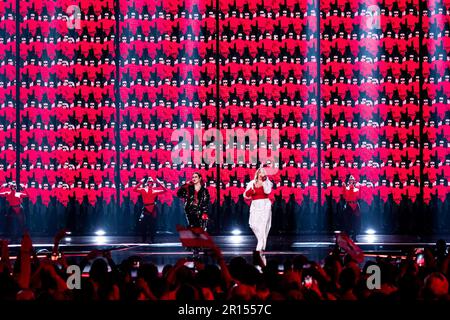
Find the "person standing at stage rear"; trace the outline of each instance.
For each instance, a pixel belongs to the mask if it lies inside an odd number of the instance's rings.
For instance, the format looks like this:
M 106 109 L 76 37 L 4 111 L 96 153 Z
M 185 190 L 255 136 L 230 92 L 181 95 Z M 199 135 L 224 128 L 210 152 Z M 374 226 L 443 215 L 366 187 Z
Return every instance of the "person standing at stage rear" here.
M 143 179 L 135 188 L 134 186 L 134 191 L 139 193 L 142 197 L 144 206 L 143 206 L 139 221 L 142 237 L 142 242 L 146 242 L 147 240 L 148 231 L 150 231 L 150 235 L 151 243 L 155 242 L 156 228 L 156 219 L 157 215 L 155 205 L 158 195 L 168 191 L 164 186 L 157 178 L 155 183 L 150 176 L 148 179 Z
M 261 251 L 265 250 L 268 236 L 271 226 L 272 213 L 271 206 L 271 202 L 269 196 L 272 190 L 272 183 L 267 177 L 266 172 L 263 168 L 259 168 L 256 172 L 253 180 L 248 183 L 243 197 L 248 200 L 252 200 L 250 207 L 250 211 L 249 224 L 257 239 L 256 251 L 254 252 L 254 256 L 260 256 Z
M 8 212 L 7 221 L 8 221 L 6 229 L 12 238 L 13 241 L 18 240 L 22 236 L 25 231 L 25 222 L 24 215 L 22 209 L 22 199 L 29 196 L 26 190 L 19 192 L 16 189 L 16 185 L 13 183 L 9 183 L 9 190 L 0 192 L 0 196 L 5 197 L 9 207 Z M 8 185 L 3 185 L 4 188 Z M 21 185 L 22 189 L 25 186 Z
M 360 198 L 360 193 L 359 184 L 355 183 L 355 179 L 351 174 L 347 185 L 343 181 L 343 189 L 342 193 L 344 201 L 344 212 L 345 230 L 352 239 L 356 242 L 356 235 L 360 233 L 361 224 L 361 220 L 360 209 L 358 201 Z
M 195 172 L 192 176 L 192 180 L 188 182 L 181 186 L 177 192 L 177 196 L 185 200 L 185 212 L 187 220 L 189 227 L 200 227 L 206 231 L 209 217 L 208 214 L 209 210 L 210 196 L 208 189 L 204 185 L 202 177 L 199 172 Z

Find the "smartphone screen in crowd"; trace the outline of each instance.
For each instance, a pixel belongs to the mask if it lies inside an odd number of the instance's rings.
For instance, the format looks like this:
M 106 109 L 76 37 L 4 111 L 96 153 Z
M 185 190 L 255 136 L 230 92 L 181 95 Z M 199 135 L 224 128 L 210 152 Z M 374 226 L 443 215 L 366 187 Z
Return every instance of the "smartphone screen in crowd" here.
M 303 285 L 307 288 L 311 288 L 311 287 L 313 283 L 313 278 L 310 276 L 306 276 L 304 280 Z

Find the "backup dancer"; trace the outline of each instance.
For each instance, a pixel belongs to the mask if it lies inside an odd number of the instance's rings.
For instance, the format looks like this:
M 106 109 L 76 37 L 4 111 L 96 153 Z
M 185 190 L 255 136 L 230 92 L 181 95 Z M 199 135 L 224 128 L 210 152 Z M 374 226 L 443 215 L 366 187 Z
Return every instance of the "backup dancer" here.
M 155 182 L 150 176 L 147 180 L 143 179 L 134 189 L 134 191 L 139 193 L 142 197 L 144 205 L 139 219 L 142 237 L 142 243 L 147 241 L 148 230 L 150 234 L 151 243 L 155 242 L 156 228 L 156 219 L 157 215 L 156 210 L 155 203 L 159 194 L 163 193 L 168 191 L 158 179 Z
M 7 221 L 7 225 L 6 230 L 11 237 L 13 241 L 20 239 L 23 234 L 25 230 L 25 221 L 24 214 L 22 208 L 22 199 L 28 197 L 28 193 L 25 188 L 22 192 L 17 191 L 15 183 L 9 183 L 9 190 L 4 191 L 0 192 L 0 197 L 5 197 L 9 207 L 8 210 Z M 7 183 L 1 187 L 8 187 Z M 22 188 L 25 187 L 21 184 Z
M 355 183 L 355 178 L 351 175 L 350 175 L 347 186 L 343 181 L 343 189 L 342 194 L 345 202 L 344 207 L 344 211 L 345 231 L 350 235 L 355 242 L 356 240 L 356 235 L 360 232 L 361 224 L 361 220 L 360 209 L 358 201 L 360 198 L 360 193 L 359 184 Z

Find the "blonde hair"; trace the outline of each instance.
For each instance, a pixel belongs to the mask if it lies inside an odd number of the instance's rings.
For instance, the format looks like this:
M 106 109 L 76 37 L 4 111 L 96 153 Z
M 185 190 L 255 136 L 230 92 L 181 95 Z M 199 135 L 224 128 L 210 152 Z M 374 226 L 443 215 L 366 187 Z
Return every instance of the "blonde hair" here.
M 255 171 L 254 182 L 257 182 L 258 176 L 262 171 L 264 174 L 267 174 L 265 170 L 263 169 L 265 168 L 260 167 L 262 168 L 257 169 L 256 173 Z

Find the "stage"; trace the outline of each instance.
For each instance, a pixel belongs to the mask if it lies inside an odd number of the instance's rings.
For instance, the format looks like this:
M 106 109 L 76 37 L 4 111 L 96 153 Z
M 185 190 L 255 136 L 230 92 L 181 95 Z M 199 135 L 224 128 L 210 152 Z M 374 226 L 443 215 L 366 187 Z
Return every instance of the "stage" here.
M 165 264 L 173 264 L 182 257 L 191 257 L 192 253 L 182 246 L 177 235 L 173 234 L 157 235 L 156 242 L 152 244 L 140 242 L 140 237 L 111 236 L 105 235 L 79 236 L 69 236 L 61 241 L 60 250 L 68 259 L 78 262 L 92 250 L 109 250 L 113 259 L 117 264 L 131 256 L 139 257 L 144 262 L 151 262 L 157 265 L 160 272 Z M 335 245 L 334 235 L 303 235 L 285 236 L 269 236 L 268 247 L 265 253 L 266 261 L 275 260 L 279 263 L 281 270 L 284 261 L 297 255 L 304 255 L 311 260 L 321 262 Z M 356 244 L 364 251 L 366 260 L 374 259 L 378 256 L 385 257 L 390 256 L 396 260 L 403 259 L 410 248 L 424 248 L 434 246 L 438 239 L 449 241 L 450 235 L 436 235 L 420 238 L 416 236 L 367 234 L 358 236 Z M 214 236 L 213 238 L 217 245 L 222 249 L 224 257 L 228 261 L 234 257 L 243 256 L 248 262 L 252 262 L 252 253 L 256 244 L 255 236 L 248 235 L 229 235 L 227 236 Z M 52 251 L 53 239 L 46 237 L 33 237 L 33 245 L 39 256 L 44 256 Z M 20 245 L 14 243 L 9 245 L 12 259 L 15 259 Z M 210 262 L 212 260 L 202 255 L 204 259 Z

